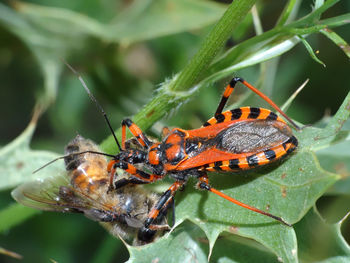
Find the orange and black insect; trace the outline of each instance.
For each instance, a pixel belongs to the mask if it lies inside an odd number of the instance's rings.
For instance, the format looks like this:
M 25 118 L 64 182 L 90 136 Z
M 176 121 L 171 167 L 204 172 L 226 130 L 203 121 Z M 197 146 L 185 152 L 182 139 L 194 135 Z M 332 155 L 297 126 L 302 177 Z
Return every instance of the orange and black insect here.
M 270 110 L 262 108 L 244 107 L 223 112 L 224 107 L 236 84 L 240 82 L 264 99 L 298 130 L 300 129 L 272 100 L 241 78 L 233 78 L 227 86 L 213 118 L 205 122 L 201 128 L 190 130 L 175 128 L 171 130 L 164 129 L 163 133 L 164 137 L 160 142 L 151 141 L 134 122 L 129 119 L 122 120 L 122 144 L 119 143 L 106 114 L 89 90 L 80 75 L 80 80 L 90 97 L 101 111 L 114 137 L 120 152 L 112 158 L 108 165 L 108 171 L 110 178 L 110 189 L 119 189 L 128 185 L 153 183 L 167 175 L 176 180 L 168 190 L 164 192 L 150 212 L 144 223 L 145 228 L 152 230 L 157 229 L 157 223 L 164 214 L 164 211 L 171 203 L 177 190 L 184 186 L 190 177 L 194 177 L 198 179 L 197 187 L 214 193 L 240 206 L 270 217 L 281 222 L 286 225 L 291 226 L 281 218 L 241 202 L 211 187 L 207 175 L 208 171 L 236 172 L 242 170 L 252 169 L 256 167 L 265 165 L 285 157 L 297 148 L 298 142 L 291 129 L 284 120 Z M 137 148 L 126 145 L 126 128 L 128 128 L 141 146 Z M 118 179 L 117 169 L 123 170 L 130 176 Z
M 265 108 L 243 107 L 223 112 L 222 111 L 237 82 L 240 82 L 263 98 L 293 125 L 296 129 L 300 129 L 282 110 L 265 95 L 241 78 L 233 78 L 226 88 L 214 117 L 205 122 L 201 128 L 190 130 L 175 128 L 170 131 L 165 129 L 165 135 L 161 142 L 151 142 L 138 126 L 129 119 L 122 120 L 122 146 L 117 142 L 120 152 L 108 163 L 108 171 L 110 175 L 110 181 L 112 189 L 117 189 L 130 184 L 148 184 L 160 179 L 167 175 L 176 180 L 167 191 L 165 191 L 151 211 L 145 223 L 145 227 L 152 229 L 154 224 L 161 216 L 160 212 L 172 201 L 176 191 L 186 183 L 191 176 L 198 179 L 197 188 L 207 190 L 243 207 L 275 219 L 289 226 L 283 219 L 241 202 L 211 187 L 207 175 L 208 171 L 236 172 L 242 170 L 252 169 L 256 167 L 265 165 L 285 157 L 297 148 L 298 142 L 292 131 L 285 121 L 273 112 Z M 130 130 L 142 147 L 142 150 L 125 147 L 126 127 Z M 128 173 L 130 177 L 114 181 L 117 168 L 122 169 Z M 148 173 L 141 169 L 137 169 L 134 164 L 142 164 L 152 173 Z

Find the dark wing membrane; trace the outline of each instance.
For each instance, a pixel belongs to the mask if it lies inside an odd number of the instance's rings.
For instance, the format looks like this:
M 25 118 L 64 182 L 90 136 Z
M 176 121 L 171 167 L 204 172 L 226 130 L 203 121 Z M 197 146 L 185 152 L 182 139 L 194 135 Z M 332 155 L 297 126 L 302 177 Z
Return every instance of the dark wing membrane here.
M 215 140 L 215 145 L 218 149 L 235 154 L 252 153 L 260 152 L 281 144 L 287 141 L 292 135 L 292 131 L 286 124 L 279 121 L 269 120 L 261 119 L 263 120 L 256 120 L 237 122 L 227 128 L 219 133 L 214 140 Z
M 63 175 L 59 175 L 61 176 L 50 177 L 43 179 L 38 179 L 35 181 L 25 183 L 19 186 L 13 190 L 11 194 L 14 199 L 19 203 L 25 206 L 31 207 L 37 209 L 48 211 L 69 212 L 82 212 L 86 210 L 91 208 L 91 203 L 79 197 L 78 195 L 70 196 L 70 198 L 64 198 L 60 195 L 60 191 L 63 189 L 72 193 L 74 193 L 74 189 L 70 187 L 67 178 Z

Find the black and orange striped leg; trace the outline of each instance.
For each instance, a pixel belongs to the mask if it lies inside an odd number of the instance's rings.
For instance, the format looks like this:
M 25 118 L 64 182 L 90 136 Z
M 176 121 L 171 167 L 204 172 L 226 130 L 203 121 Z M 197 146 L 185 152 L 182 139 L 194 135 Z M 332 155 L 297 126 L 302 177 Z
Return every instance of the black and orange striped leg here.
M 145 225 L 141 228 L 139 229 L 138 234 L 138 239 L 145 242 L 149 243 L 153 239 L 157 232 L 158 231 L 163 231 L 170 230 L 170 226 L 166 223 L 162 223 L 164 218 L 165 218 L 168 210 L 171 206 L 174 208 L 174 198 L 172 197 L 160 210 L 156 219 L 152 221 L 152 223 L 146 227 Z M 175 224 L 175 219 L 173 218 L 173 224 Z M 173 217 L 175 216 L 174 210 L 173 212 Z
M 254 86 L 247 82 L 243 79 L 238 77 L 234 77 L 226 87 L 226 88 L 223 94 L 220 102 L 214 116 L 219 116 L 222 112 L 226 104 L 229 97 L 232 93 L 237 82 L 240 82 L 248 88 L 258 95 L 268 103 L 276 110 L 293 126 L 298 130 L 302 129 L 284 113 L 269 97 L 254 87 Z
M 126 127 L 128 127 L 131 132 L 142 146 L 146 148 L 150 148 L 148 147 L 152 145 L 152 143 L 142 131 L 138 126 L 129 119 L 124 119 L 122 122 L 122 149 L 125 149 L 126 133 Z
M 281 218 L 266 212 L 254 207 L 250 206 L 239 201 L 213 188 L 209 185 L 209 181 L 207 175 L 202 175 L 204 176 L 199 177 L 198 188 L 210 191 L 211 192 L 231 202 L 242 207 L 261 214 L 267 216 L 268 216 L 286 225 L 291 227 L 292 226 Z
M 184 184 L 184 182 L 176 181 L 170 186 L 168 190 L 164 192 L 158 201 L 151 210 L 149 214 L 147 219 L 145 221 L 145 225 L 144 223 L 145 228 L 152 229 L 150 230 L 155 230 L 159 229 L 159 225 L 158 225 L 154 223 L 162 219 L 165 215 L 168 209 L 172 204 L 173 206 L 173 201 L 176 191 L 181 188 Z
M 110 174 L 110 186 L 111 190 L 120 188 L 128 184 L 146 184 L 151 183 L 163 177 L 154 174 L 150 174 L 138 169 L 133 165 L 124 161 L 122 161 L 114 160 L 109 163 L 108 170 Z M 117 181 L 113 183 L 114 176 L 117 168 L 119 168 L 125 171 L 131 175 L 130 178 L 124 178 Z
M 226 87 L 221 99 L 221 100 L 216 111 L 214 116 L 221 114 L 226 104 L 229 97 L 232 93 L 237 82 L 241 82 L 244 80 L 235 76 Z

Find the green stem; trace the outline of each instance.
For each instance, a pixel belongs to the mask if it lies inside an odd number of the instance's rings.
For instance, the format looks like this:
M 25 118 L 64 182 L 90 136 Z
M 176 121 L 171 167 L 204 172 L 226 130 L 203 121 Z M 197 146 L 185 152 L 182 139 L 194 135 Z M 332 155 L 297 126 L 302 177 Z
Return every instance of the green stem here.
M 323 29 L 328 28 L 337 27 L 343 25 L 348 24 L 350 20 L 350 14 L 345 14 L 336 17 L 323 20 L 319 21 L 317 25 L 307 27 L 309 18 L 311 17 L 307 16 L 297 21 L 291 23 L 286 26 L 280 27 L 276 27 L 257 36 L 251 38 L 237 45 L 220 58 L 209 67 L 206 72 L 206 79 L 204 79 L 204 82 L 213 81 L 217 79 L 216 76 L 220 76 L 222 79 L 223 75 L 219 72 L 222 71 L 228 67 L 244 59 L 253 52 L 254 48 L 255 47 L 259 48 L 261 44 L 270 39 L 275 38 L 281 40 L 284 38 L 287 39 L 292 37 L 296 35 L 305 35 L 314 33 L 318 32 Z M 303 28 L 295 28 L 298 26 Z
M 240 23 L 256 1 L 256 0 L 237 0 L 232 3 L 219 21 L 213 28 L 206 38 L 200 49 L 185 68 L 181 72 L 178 76 L 168 83 L 163 84 L 161 88 L 157 94 L 139 113 L 134 116 L 133 120 L 141 129 L 145 130 L 151 126 L 155 122 L 165 116 L 168 112 L 187 100 L 193 93 L 195 89 L 190 89 L 200 80 L 200 76 L 203 76 L 203 72 L 213 60 L 216 55 L 222 48 L 227 40 L 232 34 L 236 26 Z M 115 153 L 117 149 L 113 137 L 111 136 L 102 142 L 101 147 L 105 152 L 111 153 Z M 120 130 L 118 130 L 117 134 L 120 139 Z
M 170 88 L 175 91 L 180 91 L 187 90 L 193 86 L 200 78 L 203 74 L 204 71 L 224 45 L 227 40 L 232 34 L 235 28 L 243 19 L 257 0 L 248 0 L 242 1 L 235 0 L 229 7 L 222 17 L 208 35 L 200 49 L 190 62 L 184 69 L 179 76 L 171 86 Z
M 281 15 L 276 24 L 276 27 L 281 26 L 282 26 L 288 22 L 289 21 L 295 18 L 296 11 L 297 11 L 301 2 L 301 0 L 289 0 L 288 4 L 285 7 Z

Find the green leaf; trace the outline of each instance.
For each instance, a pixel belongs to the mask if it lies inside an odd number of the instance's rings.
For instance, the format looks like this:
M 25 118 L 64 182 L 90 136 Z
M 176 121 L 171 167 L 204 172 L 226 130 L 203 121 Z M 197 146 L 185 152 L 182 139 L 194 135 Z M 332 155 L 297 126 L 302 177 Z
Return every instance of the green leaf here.
M 350 183 L 350 151 L 349 153 L 350 145 L 350 132 L 342 132 L 348 135 L 347 136 L 343 136 L 343 140 L 335 144 L 323 149 L 317 151 L 317 156 L 320 161 L 322 167 L 330 171 L 338 174 L 341 176 L 341 180 L 334 184 L 327 192 L 329 194 L 336 194 L 349 195 Z
M 350 183 L 350 157 L 349 153 L 350 145 L 350 141 L 347 141 L 317 152 L 317 156 L 320 161 L 321 165 L 326 169 L 334 172 L 340 175 L 341 179 L 330 188 L 326 193 L 333 194 L 338 194 L 349 195 Z
M 130 258 L 128 262 L 165 262 L 169 263 L 188 262 L 207 262 L 208 248 L 208 244 L 204 234 L 199 227 L 189 222 L 185 222 L 180 226 L 178 227 L 168 235 L 167 234 L 158 241 L 156 246 L 152 244 L 139 247 L 127 246 L 130 254 Z
M 302 43 L 303 43 L 311 57 L 313 59 L 318 63 L 324 66 L 325 67 L 327 66 L 319 59 L 318 59 L 311 46 L 306 40 L 304 37 L 300 36 L 298 37 L 300 38 Z
M 211 176 L 211 183 L 213 187 L 222 191 L 226 194 L 248 204 L 267 211 L 278 216 L 282 216 L 288 223 L 295 223 L 312 207 L 315 202 L 339 177 L 322 170 L 314 156 L 311 152 L 300 149 L 298 153 L 282 164 L 272 170 L 256 174 L 250 174 L 245 176 L 233 175 Z M 293 229 L 285 226 L 267 217 L 252 212 L 237 206 L 221 198 L 209 193 L 197 191 L 187 186 L 187 190 L 176 199 L 176 207 L 177 223 L 187 218 L 197 223 L 207 234 L 210 244 L 214 245 L 217 236 L 223 231 L 230 231 L 236 234 L 254 239 L 270 249 L 279 257 L 287 261 L 296 261 L 296 241 Z
M 340 179 L 340 175 L 330 173 L 322 169 L 313 151 L 314 145 L 320 146 L 319 141 L 309 132 L 317 130 L 319 134 L 327 134 L 331 133 L 334 138 L 349 116 L 348 101 L 350 96 L 348 95 L 335 115 L 324 129 L 306 128 L 296 134 L 299 141 L 299 150 L 286 161 L 282 163 L 261 171 L 244 175 L 212 175 L 211 183 L 213 187 L 243 202 L 281 217 L 288 222 L 293 224 L 299 221 L 315 203 L 318 198 L 333 184 Z M 257 241 L 272 251 L 277 257 L 286 262 L 297 262 L 297 243 L 294 230 L 279 223 L 270 218 L 239 207 L 213 194 L 195 190 L 189 184 L 185 191 L 178 194 L 176 198 L 176 214 L 177 226 L 187 219 L 193 222 L 202 228 L 209 240 L 210 251 L 212 251 L 218 236 L 224 231 L 253 239 Z M 323 142 L 329 146 L 329 137 Z M 149 245 L 158 247 L 157 243 Z
M 346 241 L 342 235 L 341 230 L 342 223 L 346 220 L 349 215 L 349 213 L 341 220 L 334 224 L 328 224 L 325 222 L 314 208 L 304 217 L 302 221 L 295 226 L 296 231 L 299 242 L 299 249 L 300 259 L 304 262 L 321 262 L 325 263 L 338 262 L 350 262 L 350 248 Z
M 283 11 L 283 12 L 277 22 L 276 26 L 280 26 L 286 24 L 295 19 L 301 3 L 301 0 L 289 0 Z
M 35 116 L 22 134 L 10 143 L 0 149 L 0 190 L 7 189 L 17 186 L 19 184 L 39 178 L 43 178 L 47 176 L 57 174 L 65 170 L 60 160 L 35 174 L 32 174 L 34 170 L 40 167 L 44 164 L 58 157 L 59 155 L 52 152 L 31 150 L 29 146 L 36 124 L 36 119 Z
M 257 243 L 251 240 L 246 239 L 233 235 L 223 235 L 218 239 L 214 248 L 213 253 L 211 257 L 211 262 L 224 263 L 248 263 L 265 262 L 276 263 L 280 262 L 275 255 L 270 252 L 265 248 L 261 246 Z
M 238 175 L 211 175 L 212 186 L 237 199 L 251 205 L 268 211 L 273 214 L 283 217 L 287 222 L 294 223 L 300 220 L 314 204 L 317 200 L 340 176 L 323 171 L 313 153 L 307 150 L 300 149 L 298 153 L 282 164 L 258 174 Z M 295 234 L 292 228 L 287 227 L 271 219 L 244 209 L 210 193 L 199 191 L 188 185 L 185 191 L 178 194 L 176 198 L 176 215 L 177 225 L 187 219 L 193 222 L 203 229 L 209 240 L 209 244 L 212 250 L 218 236 L 222 231 L 226 231 L 256 240 L 268 248 L 282 260 L 286 262 L 297 262 L 297 246 Z M 175 257 L 181 252 L 185 253 L 184 249 L 179 249 L 168 252 L 170 258 Z M 153 247 L 155 252 L 163 249 L 156 243 L 149 245 Z M 134 251 L 130 250 L 132 258 Z
M 330 146 L 341 142 L 347 139 L 349 135 L 349 131 L 343 131 L 341 130 L 343 126 L 350 116 L 350 92 L 349 92 L 341 105 L 336 113 L 327 124 L 325 128 L 321 129 L 312 127 L 304 127 L 302 133 L 300 134 L 305 142 L 304 147 L 308 147 L 314 151 L 318 151 L 325 148 L 330 147 Z
M 323 34 L 336 44 L 345 54 L 349 59 L 350 57 L 350 47 L 348 43 L 341 37 L 338 34 L 331 30 L 326 28 L 326 29 L 321 30 L 320 32 Z
M 27 207 L 26 207 L 20 204 L 14 203 L 5 208 L 1 210 L 0 211 L 0 233 L 3 233 L 9 230 L 13 227 L 21 223 L 36 214 L 40 213 L 40 211 Z
M 64 58 L 67 45 L 62 44 L 64 41 L 45 32 L 43 32 L 38 28 L 34 26 L 22 16 L 6 6 L 0 2 L 0 22 L 6 29 L 14 34 L 25 43 L 32 52 L 35 57 L 42 72 L 44 80 L 44 92 L 36 103 L 41 107 L 43 112 L 55 99 L 58 85 L 58 81 L 62 67 L 62 63 L 58 58 Z
M 327 28 L 334 27 L 346 24 L 350 22 L 350 14 L 342 15 L 319 21 L 314 25 L 309 25 L 316 22 L 312 21 L 316 19 L 318 20 L 320 15 L 340 0 L 331 0 L 325 2 L 323 5 L 308 15 L 296 21 L 283 26 L 278 26 L 260 35 L 251 38 L 233 47 L 212 63 L 205 74 L 203 74 L 205 77 L 201 84 L 205 84 L 207 82 L 214 81 L 234 73 L 236 71 L 265 61 L 280 55 L 288 51 L 301 41 L 300 40 L 299 36 L 303 35 L 303 38 L 312 33 L 317 33 L 321 30 Z M 298 10 L 298 3 L 290 2 L 290 9 L 295 4 L 294 8 Z M 306 42 L 309 52 L 317 59 L 314 55 L 310 46 Z M 291 17 L 295 17 L 294 13 Z
M 220 5 L 209 1 L 198 1 L 180 0 L 176 1 L 166 0 L 158 1 L 144 0 L 142 1 L 135 1 L 127 8 L 118 13 L 109 23 L 104 23 L 89 17 L 67 9 L 52 7 L 48 7 L 24 3 L 20 3 L 17 5 L 20 12 L 27 16 L 31 20 L 40 26 L 50 30 L 55 29 L 56 33 L 72 36 L 79 34 L 84 34 L 94 36 L 102 40 L 127 44 L 185 31 L 200 29 L 214 23 L 222 14 L 226 9 L 224 5 Z

